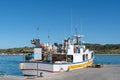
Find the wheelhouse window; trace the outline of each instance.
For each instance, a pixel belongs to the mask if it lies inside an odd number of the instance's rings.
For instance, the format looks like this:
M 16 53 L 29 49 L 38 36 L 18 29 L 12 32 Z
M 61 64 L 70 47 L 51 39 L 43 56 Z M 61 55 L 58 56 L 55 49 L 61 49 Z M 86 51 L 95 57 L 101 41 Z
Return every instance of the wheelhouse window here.
M 92 52 L 91 54 L 91 58 L 93 58 L 94 54 Z
M 83 61 L 85 61 L 85 53 L 83 56 Z
M 86 59 L 88 59 L 88 54 L 86 54 Z
M 67 55 L 67 62 L 73 62 L 73 55 Z

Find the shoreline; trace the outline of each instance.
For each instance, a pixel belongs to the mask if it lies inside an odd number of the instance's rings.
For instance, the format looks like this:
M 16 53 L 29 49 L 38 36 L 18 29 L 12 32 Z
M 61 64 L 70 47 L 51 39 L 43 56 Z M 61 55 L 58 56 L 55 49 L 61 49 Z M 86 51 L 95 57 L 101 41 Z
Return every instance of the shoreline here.
M 43 77 L 39 77 L 33 76 L 29 77 L 31 76 L 20 76 L 4 75 L 0 75 L 0 80 L 30 80 L 28 79 L 35 80 L 119 80 L 120 78 L 120 65 L 103 65 L 103 67 L 101 68 L 85 68 L 73 70 L 71 70 L 67 72 L 53 73 L 46 75 L 43 74 Z
M 117 54 L 94 54 L 97 55 L 120 55 L 119 53 Z
M 24 55 L 24 53 L 16 54 L 10 54 L 6 53 L 4 54 L 0 54 L 0 56 L 3 55 Z M 94 54 L 97 55 L 120 55 L 119 53 L 117 54 L 113 54 L 115 53 L 111 54 Z
M 5 53 L 7 54 L 0 54 L 1 57 L 2 55 L 4 56 L 11 55 L 9 56 L 20 55 L 25 55 L 21 53 L 19 54 L 9 54 Z

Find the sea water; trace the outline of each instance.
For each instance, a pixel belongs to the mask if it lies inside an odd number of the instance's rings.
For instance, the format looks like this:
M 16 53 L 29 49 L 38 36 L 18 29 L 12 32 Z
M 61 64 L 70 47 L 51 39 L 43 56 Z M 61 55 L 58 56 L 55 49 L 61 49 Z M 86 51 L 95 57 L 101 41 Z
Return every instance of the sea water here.
M 21 70 L 19 69 L 19 65 L 20 61 L 23 61 L 24 60 L 24 56 L 22 55 L 0 55 L 0 74 L 12 75 L 21 76 L 23 75 Z M 102 55 L 104 54 L 100 55 L 95 55 L 94 62 L 94 64 L 120 64 L 120 55 L 112 55 L 108 54 L 110 55 L 104 55 L 106 54 Z
M 95 64 L 111 64 L 115 65 L 116 64 L 120 64 L 120 54 L 97 54 L 96 56 L 95 54 L 94 63 Z
M 22 74 L 21 69 L 20 71 L 19 66 L 20 60 L 21 62 L 24 58 L 23 55 L 0 55 L 0 74 L 12 75 L 16 75 L 21 76 Z

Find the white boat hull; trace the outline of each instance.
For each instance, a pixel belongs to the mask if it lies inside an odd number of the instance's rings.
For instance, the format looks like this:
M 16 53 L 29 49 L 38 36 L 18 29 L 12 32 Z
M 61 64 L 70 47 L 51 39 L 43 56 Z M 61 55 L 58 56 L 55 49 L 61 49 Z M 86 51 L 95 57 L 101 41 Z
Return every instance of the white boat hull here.
M 41 73 L 45 74 L 43 75 L 56 72 L 60 72 L 72 70 L 81 68 L 89 66 L 93 64 L 93 59 L 91 59 L 86 61 L 75 63 L 53 63 L 55 64 L 50 63 L 36 62 L 22 62 L 21 61 L 20 66 L 21 71 L 22 69 L 23 75 L 35 75 L 40 76 Z

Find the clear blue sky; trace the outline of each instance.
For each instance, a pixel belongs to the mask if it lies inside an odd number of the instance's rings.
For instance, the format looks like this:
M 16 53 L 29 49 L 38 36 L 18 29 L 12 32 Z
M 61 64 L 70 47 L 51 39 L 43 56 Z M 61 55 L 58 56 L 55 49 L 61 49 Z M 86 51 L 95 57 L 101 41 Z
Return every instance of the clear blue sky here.
M 0 0 L 0 48 L 12 48 L 16 47 L 33 46 L 30 44 L 30 40 L 34 38 L 39 37 L 41 40 L 41 42 L 47 42 L 48 38 L 48 31 L 50 34 L 50 38 L 51 42 L 61 42 L 63 38 L 70 36 L 71 36 L 71 21 L 72 23 L 72 33 L 75 33 L 75 29 L 77 26 L 78 32 L 79 33 L 81 33 L 81 30 L 84 36 L 83 40 L 86 42 L 90 43 L 109 44 L 120 44 L 120 0 Z M 39 35 L 37 35 L 36 30 L 38 26 L 39 28 Z

